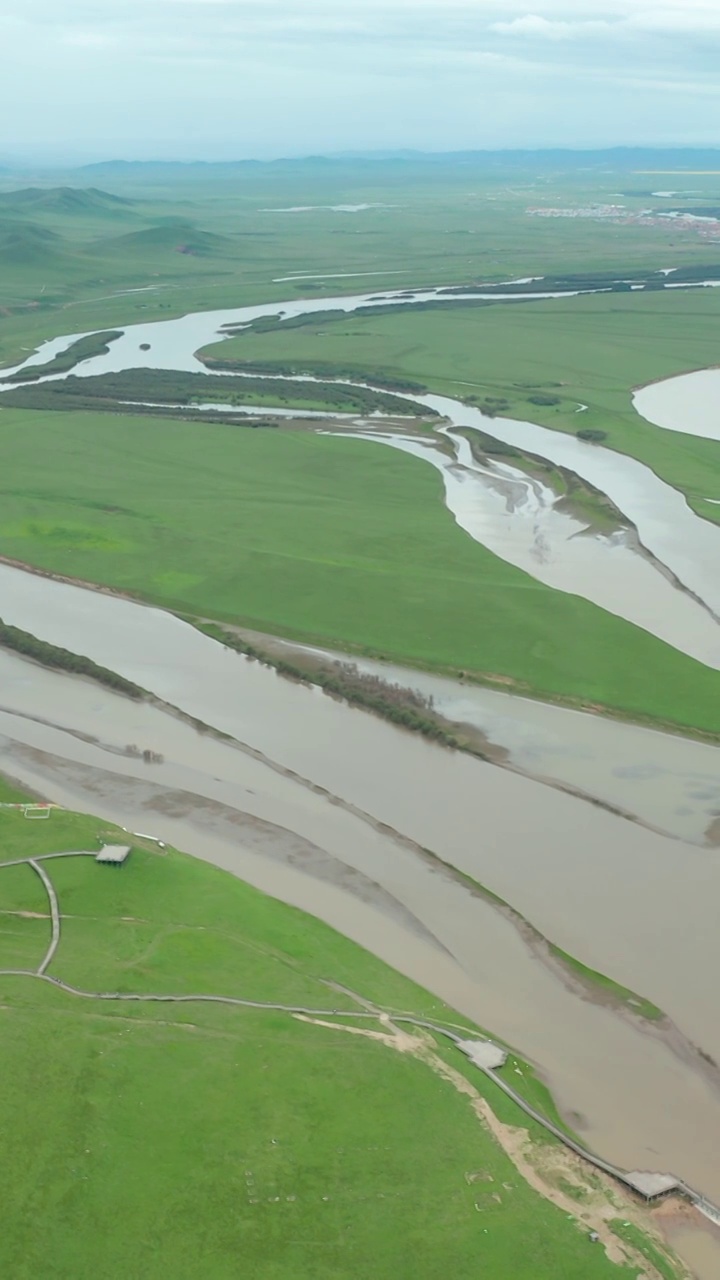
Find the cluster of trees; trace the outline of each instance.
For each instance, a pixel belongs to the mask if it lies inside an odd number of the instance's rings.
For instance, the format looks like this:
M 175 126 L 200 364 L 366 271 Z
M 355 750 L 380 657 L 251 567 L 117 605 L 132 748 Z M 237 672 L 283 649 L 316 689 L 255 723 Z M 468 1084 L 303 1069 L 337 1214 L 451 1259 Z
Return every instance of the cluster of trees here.
M 450 747 L 456 748 L 462 746 L 434 710 L 433 699 L 412 688 L 387 683 L 377 676 L 362 672 L 352 663 L 334 663 L 332 669 L 306 669 L 284 659 L 272 656 L 216 624 L 202 624 L 201 629 L 212 638 L 250 658 L 272 667 L 281 675 L 305 684 L 314 684 L 330 695 L 341 698 L 349 703 L 372 711 L 395 723 Z
M 299 375 L 308 375 L 319 378 L 355 380 L 372 383 L 375 388 L 401 395 L 425 394 L 429 388 L 424 384 L 375 370 L 366 370 L 356 366 L 323 361 L 286 362 L 282 361 L 263 361 L 206 356 L 201 358 L 207 368 L 236 372 L 252 372 L 260 376 L 264 374 L 292 377 Z
M 592 442 L 599 443 L 603 441 L 607 438 L 607 432 L 600 429 L 592 428 L 584 428 L 577 431 L 576 435 L 578 439 L 588 442 Z
M 81 361 L 108 353 L 109 344 L 122 336 L 122 331 L 108 331 L 86 336 L 71 344 L 69 348 L 43 365 L 36 365 L 24 371 L 19 371 L 3 380 L 8 383 L 20 383 L 33 382 L 49 375 L 65 373 L 72 369 Z
M 535 393 L 527 398 L 529 403 L 540 406 L 545 406 L 549 407 L 558 405 L 562 402 L 560 397 L 556 395 L 544 393 Z
M 94 663 L 91 659 L 71 652 L 42 640 L 25 631 L 7 624 L 0 618 L 0 646 L 20 654 L 44 666 L 88 677 L 138 701 L 146 695 L 142 689 L 120 675 Z
M 367 414 L 378 411 L 398 415 L 426 415 L 429 411 L 412 402 L 389 392 L 331 384 L 300 382 L 259 377 L 235 378 L 208 374 L 140 368 L 85 378 L 70 376 L 60 381 L 22 388 L 6 393 L 3 403 L 16 407 L 67 409 L 94 409 L 108 407 L 121 412 L 137 412 L 138 404 L 168 404 L 191 408 L 202 402 L 245 404 L 261 396 L 272 403 L 297 405 L 301 413 L 304 401 L 308 401 L 308 410 L 319 403 L 327 410 L 357 414 Z

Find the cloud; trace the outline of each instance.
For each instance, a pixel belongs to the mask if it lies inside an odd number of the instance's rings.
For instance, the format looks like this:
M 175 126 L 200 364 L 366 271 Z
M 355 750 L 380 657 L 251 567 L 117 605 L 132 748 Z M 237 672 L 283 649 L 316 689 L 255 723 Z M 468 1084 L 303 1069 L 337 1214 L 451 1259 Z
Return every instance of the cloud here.
M 66 45 L 82 48 L 95 49 L 105 47 L 114 43 L 112 38 L 107 32 L 78 30 L 76 31 L 66 31 L 61 38 L 61 42 Z
M 166 153 L 218 151 L 235 157 L 346 148 L 520 146 L 648 141 L 720 141 L 709 100 L 719 89 L 720 0 L 119 0 L 11 0 L 0 2 L 0 111 L 17 121 L 18 140 L 59 140 L 76 149 L 93 141 L 94 153 L 147 154 L 161 138 Z
M 692 9 L 657 9 L 645 10 L 628 17 L 623 25 L 629 30 L 641 32 L 651 32 L 673 34 L 703 35 L 720 33 L 720 10 Z
M 587 20 L 579 21 L 551 20 L 536 14 L 528 14 L 508 22 L 498 21 L 490 24 L 490 30 L 500 35 L 539 38 L 545 40 L 568 40 L 581 38 L 600 33 L 604 33 L 610 29 L 610 24 L 603 20 Z
M 648 33 L 662 35 L 706 35 L 720 32 L 720 9 L 715 0 L 689 0 L 683 8 L 673 0 L 659 0 L 651 7 L 643 0 L 610 0 L 606 5 L 600 4 L 594 16 L 577 17 L 577 11 L 566 4 L 551 1 L 539 4 L 534 12 L 520 12 L 517 16 L 491 22 L 488 29 L 499 35 L 542 40 L 574 40 L 599 36 L 626 37 Z M 510 0 L 505 5 L 505 10 L 520 7 Z

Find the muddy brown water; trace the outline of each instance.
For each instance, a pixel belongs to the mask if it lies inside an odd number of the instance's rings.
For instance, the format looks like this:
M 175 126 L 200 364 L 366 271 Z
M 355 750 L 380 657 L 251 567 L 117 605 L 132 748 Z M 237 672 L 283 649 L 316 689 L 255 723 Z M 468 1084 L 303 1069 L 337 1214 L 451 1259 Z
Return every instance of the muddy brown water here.
M 391 684 L 412 689 L 431 699 L 433 708 L 461 732 L 466 728 L 476 731 L 478 749 L 506 758 L 509 764 L 528 776 L 571 790 L 632 817 L 653 828 L 693 843 L 719 845 L 720 837 L 720 748 L 685 737 L 516 695 L 507 692 L 391 663 L 348 655 L 239 629 L 253 645 L 291 661 L 308 661 L 331 671 L 334 663 L 350 664 Z
M 669 1230 L 667 1234 L 668 1242 L 678 1255 L 689 1265 L 696 1280 L 717 1280 L 720 1275 L 720 1229 L 711 1227 L 703 1228 L 693 1224 L 686 1224 Z
M 82 680 L 43 670 L 8 654 L 0 657 L 2 767 L 48 797 L 164 839 L 318 915 L 528 1055 L 547 1079 L 565 1112 L 590 1145 L 621 1165 L 673 1171 L 714 1198 L 720 1198 L 717 1136 L 720 1132 L 720 1091 L 687 1042 L 720 1057 L 720 1032 L 715 1015 L 717 856 L 656 834 L 531 781 L 436 747 L 246 661 L 157 610 L 21 573 L 14 614 L 3 568 L 4 616 L 111 665 L 248 745 L 241 751 L 151 706 L 137 705 Z M 663 1038 L 591 998 L 546 964 L 511 921 L 419 853 L 416 841 L 503 895 L 560 946 L 656 1001 L 679 1025 L 678 1037 Z M 150 765 L 122 753 L 129 744 L 165 755 L 164 764 Z M 44 599 L 44 619 L 30 614 Z

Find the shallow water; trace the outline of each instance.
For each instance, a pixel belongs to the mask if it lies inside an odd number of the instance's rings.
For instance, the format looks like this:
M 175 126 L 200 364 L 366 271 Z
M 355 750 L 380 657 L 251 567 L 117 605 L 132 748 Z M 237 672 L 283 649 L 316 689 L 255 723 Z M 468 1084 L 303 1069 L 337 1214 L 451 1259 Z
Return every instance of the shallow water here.
M 720 1130 L 720 1095 L 661 1040 L 574 991 L 535 954 L 513 924 L 483 899 L 422 858 L 406 840 L 286 771 L 274 758 L 258 759 L 147 705 L 137 705 L 87 681 L 40 669 L 11 654 L 0 653 L 0 766 L 46 797 L 173 843 L 322 918 L 527 1054 L 546 1076 L 573 1123 L 596 1150 L 626 1166 L 674 1171 L 712 1196 L 720 1196 L 715 1136 Z M 304 695 L 306 732 L 314 737 L 316 713 L 327 710 L 371 731 L 371 750 L 395 761 L 411 739 L 401 731 L 291 685 L 255 667 L 251 671 L 285 693 Z M 509 803 L 521 808 L 526 793 L 529 823 L 537 816 L 524 780 L 509 775 L 510 790 L 492 813 L 484 785 L 465 792 L 463 821 L 470 819 L 473 843 L 502 839 L 503 811 Z M 442 805 L 445 788 L 434 767 L 438 759 L 455 760 L 438 748 L 418 744 L 423 749 L 412 764 L 414 804 L 423 805 L 423 795 Z M 352 732 L 344 756 L 347 773 L 367 767 L 369 756 Z M 164 754 L 164 762 L 151 765 L 123 753 L 128 742 Z M 337 743 L 327 737 L 324 753 L 337 755 Z M 475 781 L 499 771 L 481 766 Z M 250 665 L 234 660 L 239 671 Z
M 717 1280 L 720 1275 L 720 1229 L 714 1228 L 708 1223 L 706 1230 L 689 1224 L 670 1229 L 667 1233 L 670 1245 L 691 1268 L 695 1280 Z
M 414 398 L 450 418 L 454 424 L 478 428 L 513 446 L 546 458 L 578 475 L 610 498 L 614 504 L 636 526 L 642 545 L 674 574 L 686 589 L 694 593 L 715 615 L 720 616 L 720 527 L 698 517 L 689 506 L 683 494 L 665 483 L 643 464 L 626 455 L 618 455 L 609 449 L 527 422 L 498 417 L 489 421 L 479 410 L 446 398 L 433 395 Z
M 286 650 L 289 657 L 298 650 L 325 656 L 335 661 L 348 662 L 391 683 L 416 690 L 432 698 L 434 709 L 454 723 L 473 727 L 492 745 L 507 752 L 509 764 L 531 777 L 553 782 L 613 807 L 647 824 L 689 842 L 705 844 L 709 830 L 720 816 L 720 748 L 678 736 L 627 723 L 392 664 L 274 640 Z
M 580 596 L 637 625 L 708 666 L 720 669 L 720 627 L 715 617 L 687 592 L 681 592 L 653 561 L 636 549 L 634 535 L 623 529 L 608 535 L 588 535 L 586 522 L 557 508 L 557 495 L 548 486 L 507 464 L 491 462 L 486 468 L 474 460 L 468 440 L 446 434 L 456 453 L 452 458 L 431 441 L 414 436 L 350 431 L 332 434 L 376 441 L 424 460 L 442 472 L 446 503 L 461 528 L 500 558 L 520 568 L 548 586 Z

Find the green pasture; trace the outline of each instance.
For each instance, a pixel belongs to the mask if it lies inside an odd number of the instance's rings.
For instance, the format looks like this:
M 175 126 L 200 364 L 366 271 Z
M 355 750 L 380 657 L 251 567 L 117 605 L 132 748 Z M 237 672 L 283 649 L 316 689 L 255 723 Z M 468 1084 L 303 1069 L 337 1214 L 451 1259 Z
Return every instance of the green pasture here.
M 629 178 L 615 173 L 543 173 L 511 165 L 488 172 L 460 162 L 438 168 L 419 162 L 405 165 L 321 164 L 262 166 L 221 176 L 215 169 L 198 177 L 114 171 L 68 176 L 66 183 L 94 185 L 82 198 L 63 187 L 16 200 L 18 192 L 0 190 L 0 364 L 13 364 L 40 341 L 54 336 L 275 299 L 506 279 L 557 272 L 664 268 L 713 261 L 714 249 L 695 232 L 683 232 L 671 223 L 647 227 L 574 219 L 528 217 L 527 209 L 544 205 L 584 205 L 607 202 Z M 379 205 L 353 214 L 315 207 L 306 212 L 280 213 L 279 208 L 344 204 Z M 623 198 L 629 213 L 647 207 L 647 193 Z
M 308 433 L 93 414 L 47 413 L 9 410 L 0 413 L 0 548 L 5 555 L 59 573 L 103 583 L 183 612 L 418 664 L 500 678 L 536 694 L 605 706 L 631 718 L 653 718 L 714 733 L 719 730 L 717 674 L 639 629 L 574 596 L 557 593 L 492 555 L 458 528 L 443 504 L 441 478 L 426 463 L 375 444 Z
M 237 337 L 207 348 L 205 354 L 268 366 L 273 362 L 311 369 L 314 361 L 357 370 L 358 375 L 403 377 L 421 381 L 437 392 L 482 405 L 486 397 L 507 399 L 501 413 L 569 432 L 588 427 L 607 432 L 607 447 L 636 456 L 670 484 L 682 489 L 704 517 L 720 521 L 720 508 L 702 500 L 720 497 L 720 443 L 664 430 L 645 421 L 632 407 L 633 388 L 689 370 L 720 364 L 720 293 L 719 289 L 601 295 L 476 307 L 458 305 L 443 311 L 414 311 L 411 306 L 398 313 L 374 317 L 357 314 L 319 325 Z M 530 398 L 541 395 L 560 399 L 560 404 L 543 407 Z M 577 413 L 579 403 L 588 405 L 587 412 Z
M 94 1280 L 98 1275 L 230 1279 L 241 1273 L 269 1280 L 366 1276 L 396 1277 L 408 1269 L 423 1280 L 446 1275 L 516 1280 L 532 1257 L 534 1280 L 603 1280 L 636 1275 L 638 1265 L 614 1266 L 588 1238 L 588 1230 L 533 1192 L 473 1112 L 470 1102 L 420 1058 L 347 1030 L 347 1019 L 325 1028 L 271 1011 L 202 1005 L 118 1004 L 82 1000 L 29 978 L 1 976 L 0 985 L 3 1161 L 12 1176 L 5 1179 L 0 1268 L 14 1279 Z M 212 992 L 254 999 L 349 1007 L 353 1002 L 325 985 L 334 980 L 383 1006 L 458 1021 L 452 1011 L 316 920 L 267 898 L 227 874 L 182 855 L 136 849 L 122 871 L 99 867 L 89 858 L 46 862 L 60 901 L 63 937 L 51 972 L 90 991 Z M 0 953 L 7 968 L 40 962 L 50 925 L 11 914 L 42 909 L 38 879 L 26 867 L 0 870 Z M 57 812 L 42 826 L 0 810 L 0 860 L 64 848 L 96 848 L 100 825 L 94 818 Z M 519 1119 L 513 1105 L 468 1065 L 453 1061 L 507 1122 Z

